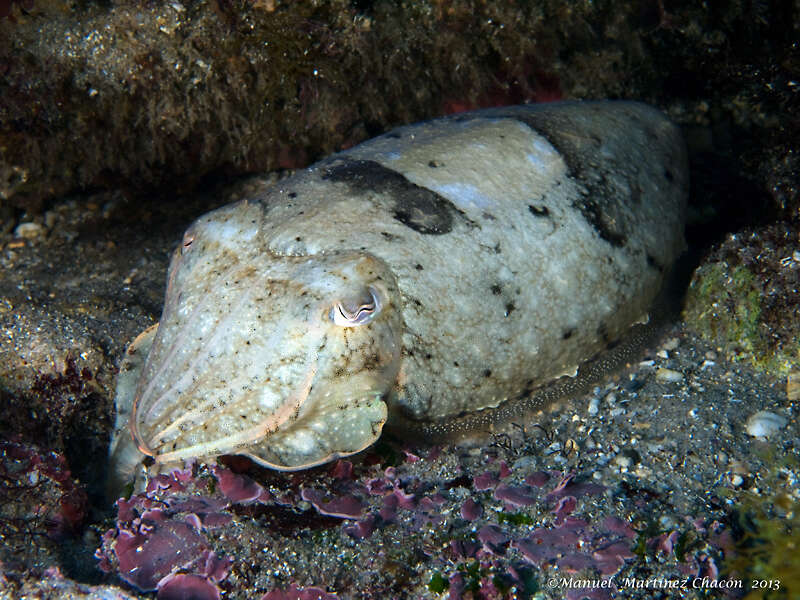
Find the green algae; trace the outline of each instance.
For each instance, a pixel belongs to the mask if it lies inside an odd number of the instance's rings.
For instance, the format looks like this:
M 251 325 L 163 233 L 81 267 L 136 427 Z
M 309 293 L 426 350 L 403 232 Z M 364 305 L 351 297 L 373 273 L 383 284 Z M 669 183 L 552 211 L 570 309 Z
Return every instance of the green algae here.
M 428 584 L 428 590 L 434 593 L 440 594 L 446 591 L 449 587 L 449 581 L 437 570 L 432 576 Z
M 509 523 L 513 525 L 533 525 L 535 522 L 531 516 L 522 512 L 502 512 L 497 515 L 498 519 L 498 523 Z
M 730 555 L 722 566 L 725 576 L 733 578 L 742 577 L 749 591 L 744 600 L 780 600 L 800 597 L 800 503 L 795 495 L 789 494 L 787 483 L 796 476 L 799 464 L 797 458 L 790 456 L 778 461 L 772 450 L 764 458 L 766 464 L 772 465 L 759 486 L 769 492 L 763 495 L 753 491 L 746 491 L 738 495 L 734 517 L 737 533 L 735 544 Z M 733 496 L 732 492 L 723 495 Z
M 741 264 L 732 266 L 725 261 L 706 263 L 696 271 L 687 294 L 684 316 L 688 325 L 709 341 L 718 345 L 730 360 L 748 362 L 760 370 L 776 373 L 786 373 L 800 365 L 800 343 L 796 340 L 777 344 L 770 321 L 782 316 L 770 314 L 766 303 L 769 299 L 764 278 L 747 266 Z M 786 313 L 784 323 L 797 323 L 796 317 Z

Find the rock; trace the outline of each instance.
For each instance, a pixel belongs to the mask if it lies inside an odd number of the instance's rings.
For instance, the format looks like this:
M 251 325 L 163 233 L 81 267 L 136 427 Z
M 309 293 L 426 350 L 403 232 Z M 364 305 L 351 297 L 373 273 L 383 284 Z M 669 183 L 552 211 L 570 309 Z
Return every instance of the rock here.
M 658 381 L 665 383 L 674 383 L 681 382 L 684 378 L 683 374 L 677 371 L 671 369 L 663 368 L 659 368 L 656 372 L 656 377 Z
M 35 239 L 44 235 L 45 231 L 44 227 L 41 224 L 33 222 L 27 222 L 19 224 L 14 231 L 15 238 L 16 237 L 27 239 Z

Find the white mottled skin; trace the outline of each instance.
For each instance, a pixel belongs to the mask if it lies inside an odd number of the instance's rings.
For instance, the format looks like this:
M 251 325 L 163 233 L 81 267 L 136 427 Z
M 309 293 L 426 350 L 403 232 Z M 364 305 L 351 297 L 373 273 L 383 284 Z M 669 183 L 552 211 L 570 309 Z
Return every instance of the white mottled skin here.
M 276 469 L 300 469 L 361 450 L 376 439 L 388 414 L 398 413 L 411 420 L 430 421 L 495 407 L 575 369 L 646 316 L 668 268 L 683 248 L 686 172 L 685 155 L 677 129 L 655 110 L 636 103 L 604 102 L 513 107 L 404 127 L 335 156 L 264 189 L 257 196 L 202 216 L 189 230 L 170 267 L 165 307 L 157 335 L 144 337 L 123 367 L 117 394 L 121 421 L 134 405 L 130 428 L 140 449 L 161 463 L 240 452 Z M 328 313 L 337 300 L 370 287 L 378 289 L 383 307 L 370 324 L 344 328 L 332 323 Z M 114 468 L 122 479 L 142 457 L 126 432 L 118 432 L 112 447 Z M 408 183 L 436 192 L 449 220 L 419 204 L 402 204 L 419 190 Z M 380 179 L 381 166 L 406 177 L 398 189 Z M 545 122 L 546 136 L 530 128 Z M 438 223 L 440 231 L 424 232 Z

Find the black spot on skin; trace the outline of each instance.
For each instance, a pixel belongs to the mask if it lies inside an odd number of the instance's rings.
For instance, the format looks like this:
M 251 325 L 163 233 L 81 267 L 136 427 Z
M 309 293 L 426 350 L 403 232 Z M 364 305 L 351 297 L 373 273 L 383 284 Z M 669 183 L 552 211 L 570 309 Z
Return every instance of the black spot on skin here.
M 295 198 L 297 197 L 297 193 L 295 192 L 289 192 L 288 194 L 289 198 Z
M 575 329 L 567 329 L 569 330 L 565 330 L 562 334 L 562 339 L 565 340 L 571 338 L 574 333 Z
M 500 294 L 502 290 L 501 286 L 498 284 L 493 284 L 490 289 L 493 295 L 500 295 Z
M 515 306 L 513 302 L 507 302 L 505 306 L 505 311 L 504 316 L 507 317 L 514 311 L 516 307 Z
M 534 215 L 538 217 L 548 217 L 550 213 L 549 214 L 549 210 L 546 206 L 538 207 L 532 205 L 528 206 L 530 212 Z
M 428 166 L 432 168 L 438 168 L 442 164 L 434 160 L 430 160 L 432 161 L 429 161 Z
M 592 197 L 588 197 L 574 203 L 573 207 L 578 209 L 586 220 L 597 233 L 599 237 L 615 247 L 623 247 L 627 242 L 627 238 L 618 228 L 617 222 L 608 214 L 604 212 Z
M 447 199 L 428 189 L 410 182 L 405 176 L 374 161 L 364 160 L 340 159 L 324 169 L 322 178 L 329 181 L 346 183 L 355 191 L 363 193 L 372 191 L 390 196 L 394 203 L 394 218 L 415 231 L 424 234 L 444 234 L 451 231 L 455 221 L 459 218 L 474 225 L 468 218 Z
M 593 111 L 602 117 L 595 121 L 570 110 L 546 107 L 539 109 L 527 107 L 510 107 L 492 110 L 492 117 L 512 119 L 523 123 L 542 136 L 557 150 L 567 166 L 568 178 L 576 184 L 585 198 L 591 200 L 589 207 L 577 207 L 604 240 L 615 246 L 623 246 L 630 237 L 635 223 L 630 209 L 638 200 L 637 195 L 620 175 L 631 172 L 630 166 L 616 161 L 612 156 L 616 140 L 607 136 L 605 129 L 609 124 L 609 119 L 605 118 L 606 105 L 602 103 L 587 103 L 583 109 L 588 113 Z M 641 118 L 638 109 L 621 106 L 614 116 L 621 127 L 628 124 L 638 128 Z M 610 145 L 611 157 L 598 162 L 598 150 Z M 656 150 L 662 150 L 663 142 L 658 140 Z
M 647 253 L 646 259 L 648 266 L 655 269 L 660 272 L 664 272 L 664 266 L 659 263 L 650 253 Z
M 669 182 L 673 182 L 674 178 L 674 177 L 673 173 L 668 169 L 664 169 L 664 176 Z
M 493 214 L 486 212 L 484 212 L 481 217 L 487 220 L 492 220 L 492 221 L 496 220 L 496 218 Z
M 423 266 L 421 264 L 417 263 L 415 266 L 415 269 L 419 271 L 423 270 Z
M 381 231 L 380 234 L 388 241 L 395 241 L 401 239 L 400 236 L 395 235 L 385 231 Z
M 483 371 L 483 376 L 487 378 L 490 377 L 491 377 L 492 373 L 491 369 L 487 369 Z

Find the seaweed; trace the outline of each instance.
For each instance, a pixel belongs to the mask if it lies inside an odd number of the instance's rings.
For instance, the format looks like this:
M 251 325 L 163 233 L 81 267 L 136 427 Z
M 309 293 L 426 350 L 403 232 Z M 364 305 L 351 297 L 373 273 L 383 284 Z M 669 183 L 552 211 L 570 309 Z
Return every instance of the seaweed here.
M 798 467 L 798 460 L 792 457 L 770 470 L 765 477 L 771 481 L 765 483 L 764 487 L 778 491 L 766 497 L 752 491 L 746 491 L 738 498 L 737 507 L 732 516 L 736 535 L 735 544 L 731 555 L 723 565 L 723 571 L 728 577 L 741 577 L 749 587 L 745 600 L 780 600 L 800 597 L 800 502 L 782 490 L 781 478 L 785 476 L 794 477 Z

